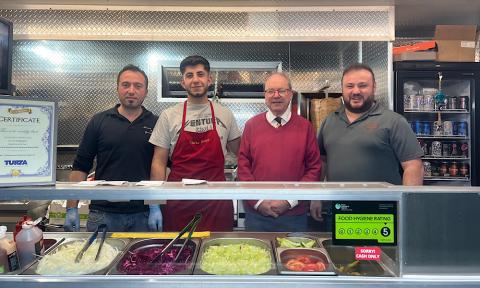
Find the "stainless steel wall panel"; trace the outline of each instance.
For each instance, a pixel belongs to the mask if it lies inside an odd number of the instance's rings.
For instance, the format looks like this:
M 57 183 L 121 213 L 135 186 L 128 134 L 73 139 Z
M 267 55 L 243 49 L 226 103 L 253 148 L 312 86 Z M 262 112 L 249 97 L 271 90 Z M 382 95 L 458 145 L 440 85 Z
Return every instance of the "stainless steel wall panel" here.
M 55 99 L 59 104 L 59 122 L 58 145 L 78 144 L 88 121 L 94 114 L 109 108 L 118 102 L 115 83 L 118 71 L 125 65 L 131 63 L 139 66 L 145 70 L 149 78 L 149 95 L 143 104 L 154 113 L 159 114 L 176 103 L 157 102 L 157 84 L 159 80 L 159 68 L 162 63 L 174 61 L 178 62 L 186 56 L 193 54 L 201 54 L 211 61 L 245 61 L 250 62 L 279 61 L 286 72 L 290 72 L 294 89 L 301 91 L 313 91 L 319 89 L 324 80 L 330 80 L 332 87 L 329 92 L 341 92 L 340 82 L 342 70 L 350 64 L 358 61 L 358 42 L 267 42 L 263 43 L 207 42 L 108 41 L 54 41 L 20 40 L 14 42 L 13 72 L 12 81 L 16 86 L 19 95 L 43 99 Z M 377 98 L 380 102 L 385 101 L 386 81 L 386 43 L 378 42 L 363 42 L 364 61 L 372 66 L 376 73 L 378 89 Z M 250 117 L 266 110 L 263 103 L 233 103 L 224 103 L 233 110 L 241 129 Z
M 200 11 L 162 11 L 99 10 L 21 9 L 0 9 L 0 15 L 15 23 L 14 33 L 18 39 L 118 40 L 156 40 L 179 41 L 346 41 L 368 40 L 381 41 L 394 40 L 393 18 L 395 13 L 389 6 L 333 7 L 293 7 L 276 10 L 271 7 L 264 9 L 260 7 L 251 11 Z

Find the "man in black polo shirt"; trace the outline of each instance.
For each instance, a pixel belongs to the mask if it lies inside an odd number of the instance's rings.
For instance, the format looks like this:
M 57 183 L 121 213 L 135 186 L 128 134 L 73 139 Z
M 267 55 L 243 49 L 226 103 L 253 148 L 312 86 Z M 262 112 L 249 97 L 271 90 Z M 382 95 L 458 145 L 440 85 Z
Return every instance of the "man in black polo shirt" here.
M 73 170 L 70 175 L 70 180 L 74 182 L 84 181 L 92 168 L 94 159 L 96 157 L 95 179 L 111 181 L 120 180 L 135 182 L 149 179 L 154 146 L 147 141 L 158 118 L 142 106 L 148 91 L 148 79 L 144 71 L 133 65 L 127 65 L 119 73 L 117 77 L 117 90 L 120 103 L 113 108 L 94 115 L 88 124 L 73 164 Z M 87 226 L 87 231 L 93 231 L 101 224 L 107 224 L 109 231 L 145 231 L 150 230 L 157 231 L 161 230 L 162 218 L 159 205 L 150 205 L 150 209 L 141 201 L 115 202 L 95 200 L 89 205 L 90 211 Z M 67 214 L 64 226 L 65 231 L 79 231 L 78 200 L 69 200 L 67 204 Z

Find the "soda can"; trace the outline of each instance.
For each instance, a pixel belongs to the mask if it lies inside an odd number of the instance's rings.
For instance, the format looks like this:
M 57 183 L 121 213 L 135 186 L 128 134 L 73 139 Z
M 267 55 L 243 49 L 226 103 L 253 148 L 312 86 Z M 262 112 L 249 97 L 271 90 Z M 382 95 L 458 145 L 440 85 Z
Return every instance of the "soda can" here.
M 432 176 L 432 167 L 430 162 L 426 161 L 423 162 L 424 172 L 424 176 Z
M 422 122 L 417 120 L 412 122 L 413 125 L 412 126 L 413 130 L 416 135 L 422 135 L 423 133 L 423 131 Z
M 467 110 L 468 110 L 469 103 L 468 98 L 468 96 L 460 96 L 458 102 L 458 109 Z
M 414 95 L 406 95 L 405 93 L 404 98 L 404 109 L 407 110 L 414 110 Z
M 423 122 L 423 129 L 422 131 L 424 135 L 429 135 L 433 134 L 431 132 L 431 123 L 429 122 Z
M 443 131 L 442 122 L 440 121 L 434 121 L 433 126 L 433 135 L 436 136 L 443 136 Z
M 451 145 L 451 155 L 452 157 L 456 157 L 459 156 L 458 145 L 457 143 L 453 142 Z
M 448 109 L 454 110 L 457 109 L 457 97 L 449 97 L 448 100 Z
M 451 144 L 447 142 L 443 142 L 445 143 L 442 143 L 442 156 L 445 157 L 450 157 L 451 155 Z
M 453 124 L 453 135 L 458 135 L 458 122 L 453 122 L 452 120 Z
M 448 176 L 446 177 L 450 176 L 448 171 L 448 167 L 447 162 L 442 162 L 441 166 L 440 164 L 439 172 L 440 176 Z
M 462 163 L 459 169 L 459 172 L 460 176 L 464 177 L 468 177 L 469 175 L 469 164 L 467 163 Z
M 434 109 L 434 99 L 433 95 L 424 95 L 423 104 L 423 109 L 427 111 L 433 111 Z
M 434 157 L 441 157 L 442 155 L 442 143 L 439 141 L 433 141 L 431 145 L 431 155 Z
M 469 143 L 466 142 L 462 143 L 460 147 L 461 155 L 463 157 L 468 158 L 469 156 L 469 149 L 468 144 Z
M 415 95 L 414 97 L 415 101 L 414 105 L 414 109 L 423 110 L 423 104 L 424 100 L 423 99 L 423 95 Z
M 448 136 L 452 136 L 453 134 L 453 122 L 451 121 L 444 121 L 443 124 L 443 135 Z
M 424 155 L 428 155 L 428 145 L 424 140 L 420 139 L 418 139 L 418 142 L 420 146 L 424 153 Z
M 449 167 L 449 173 L 451 177 L 457 177 L 458 175 L 459 170 L 456 162 L 454 160 L 454 163 L 453 161 Z
M 462 122 L 457 122 L 457 130 L 458 136 L 467 136 L 468 134 L 468 123 L 464 121 L 460 121 Z

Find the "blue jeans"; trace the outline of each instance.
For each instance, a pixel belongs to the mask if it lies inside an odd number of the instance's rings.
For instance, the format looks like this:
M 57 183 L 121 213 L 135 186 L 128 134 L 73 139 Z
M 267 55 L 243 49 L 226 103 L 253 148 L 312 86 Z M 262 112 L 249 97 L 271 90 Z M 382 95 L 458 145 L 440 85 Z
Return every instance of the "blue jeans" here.
M 276 218 L 264 216 L 258 213 L 247 208 L 245 211 L 245 225 L 246 231 L 269 232 L 304 232 L 308 231 L 308 220 L 306 214 L 289 216 L 290 215 L 282 215 Z
M 88 219 L 87 224 L 87 231 L 95 231 L 98 226 L 102 224 L 106 224 L 109 232 L 145 232 L 149 231 L 148 224 L 147 225 L 149 213 L 148 211 L 143 212 L 123 214 L 119 213 L 110 213 L 97 210 L 90 210 Z

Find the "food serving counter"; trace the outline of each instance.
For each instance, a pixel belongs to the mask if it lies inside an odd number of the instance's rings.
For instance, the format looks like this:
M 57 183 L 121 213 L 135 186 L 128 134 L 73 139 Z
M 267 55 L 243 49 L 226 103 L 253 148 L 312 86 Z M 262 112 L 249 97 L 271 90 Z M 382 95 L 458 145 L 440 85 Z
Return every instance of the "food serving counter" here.
M 145 199 L 150 200 L 177 199 L 277 199 L 363 201 L 395 201 L 398 206 L 398 234 L 396 246 L 384 249 L 393 261 L 392 275 L 362 276 L 341 275 L 338 271 L 329 275 L 300 275 L 282 274 L 278 265 L 269 273 L 258 275 L 207 275 L 200 273 L 189 275 L 96 275 L 66 276 L 20 275 L 0 275 L 0 287 L 139 287 L 257 287 L 261 285 L 280 287 L 386 287 L 450 287 L 454 286 L 469 287 L 478 287 L 480 282 L 480 247 L 477 240 L 480 236 L 478 229 L 472 229 L 480 218 L 480 187 L 414 187 L 392 186 L 385 183 L 272 183 L 218 182 L 187 186 L 180 183 L 168 183 L 155 187 L 140 187 L 131 182 L 118 186 L 80 187 L 67 183 L 59 183 L 55 186 L 2 188 L 0 192 L 0 200 L 106 199 L 117 200 Z M 218 238 L 252 237 L 252 233 L 237 232 L 225 234 L 215 232 L 208 238 L 201 239 L 202 244 Z M 330 235 L 313 231 L 310 235 L 315 235 L 324 248 L 328 247 Z M 271 245 L 275 245 L 276 234 L 260 233 L 253 238 L 269 239 Z M 78 233 L 46 234 L 46 238 L 70 237 Z M 275 247 L 272 252 L 277 262 L 282 258 Z M 332 253 L 329 257 L 334 261 L 337 253 Z

